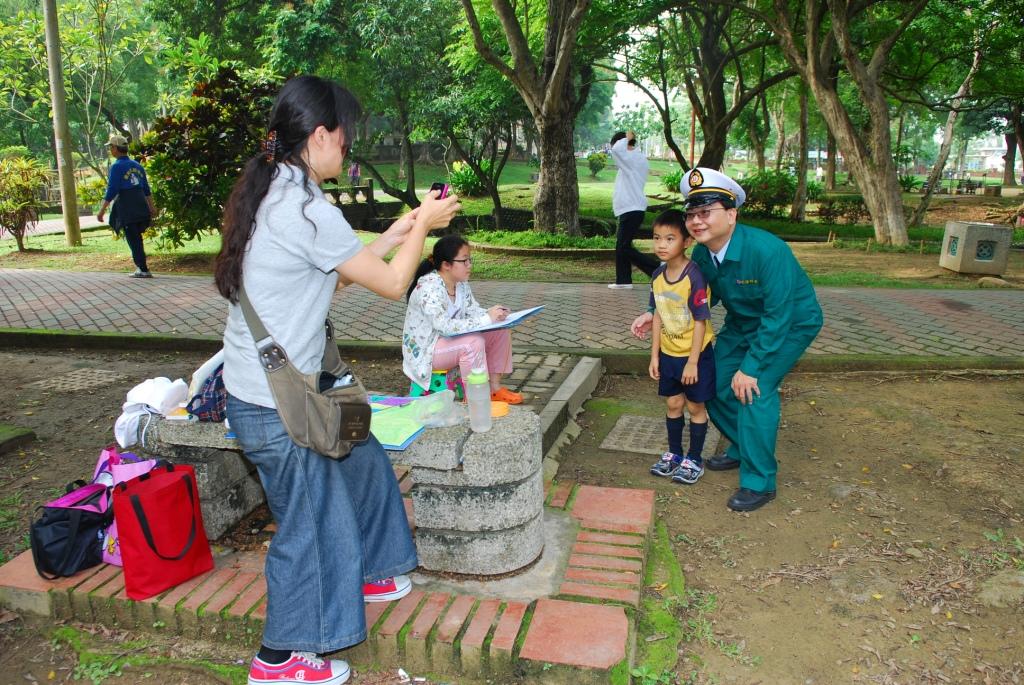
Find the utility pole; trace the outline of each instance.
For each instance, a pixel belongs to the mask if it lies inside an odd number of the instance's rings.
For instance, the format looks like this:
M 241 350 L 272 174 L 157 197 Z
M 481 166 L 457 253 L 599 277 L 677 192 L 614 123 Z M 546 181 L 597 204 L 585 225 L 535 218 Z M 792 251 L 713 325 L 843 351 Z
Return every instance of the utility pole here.
M 61 61 L 60 44 L 57 17 L 56 0 L 42 0 L 45 23 L 45 34 L 55 141 L 56 162 L 61 190 L 61 200 L 65 229 L 66 242 L 68 246 L 82 246 L 82 241 L 78 213 L 70 132 L 66 115 L 66 98 Z

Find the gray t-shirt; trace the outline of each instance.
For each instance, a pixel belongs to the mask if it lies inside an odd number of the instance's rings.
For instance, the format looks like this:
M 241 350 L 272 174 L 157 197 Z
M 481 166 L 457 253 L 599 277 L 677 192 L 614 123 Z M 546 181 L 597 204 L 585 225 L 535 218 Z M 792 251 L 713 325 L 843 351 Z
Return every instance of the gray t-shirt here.
M 282 346 L 295 367 L 303 373 L 312 373 L 320 368 L 325 342 L 323 325 L 339 278 L 334 268 L 360 252 L 362 244 L 340 212 L 310 180 L 308 187 L 314 199 L 303 208 L 308 198 L 299 169 L 279 163 L 278 172 L 257 212 L 255 229 L 247 247 L 243 263 L 243 285 L 256 312 L 275 341 Z M 258 360 L 253 339 L 239 305 L 230 305 L 224 336 L 224 382 L 229 393 L 249 403 L 270 407 L 276 406 L 264 371 Z

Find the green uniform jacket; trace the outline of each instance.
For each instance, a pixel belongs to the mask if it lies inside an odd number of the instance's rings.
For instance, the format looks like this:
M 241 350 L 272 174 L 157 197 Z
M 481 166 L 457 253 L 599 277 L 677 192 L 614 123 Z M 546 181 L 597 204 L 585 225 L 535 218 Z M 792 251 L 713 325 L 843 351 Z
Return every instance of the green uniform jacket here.
M 739 367 L 743 373 L 756 378 L 760 377 L 786 338 L 792 333 L 813 330 L 812 337 L 822 325 L 822 312 L 810 280 L 786 243 L 768 232 L 742 224 L 737 224 L 721 266 L 716 268 L 707 246 L 697 245 L 693 250 L 692 257 L 708 281 L 712 296 L 711 304 L 721 301 L 727 310 L 723 328 L 718 337 L 737 336 L 745 340 L 747 352 Z

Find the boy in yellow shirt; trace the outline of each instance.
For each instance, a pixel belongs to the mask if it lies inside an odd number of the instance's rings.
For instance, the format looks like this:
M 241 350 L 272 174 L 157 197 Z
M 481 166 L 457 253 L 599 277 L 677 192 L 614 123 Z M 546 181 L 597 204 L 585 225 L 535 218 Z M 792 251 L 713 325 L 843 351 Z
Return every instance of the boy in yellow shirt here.
M 669 449 L 650 470 L 653 475 L 671 477 L 674 482 L 694 485 L 704 473 L 702 455 L 709 419 L 704 403 L 714 397 L 716 384 L 714 356 L 712 344 L 714 335 L 710 321 L 710 291 L 700 270 L 685 254 L 693 240 L 685 228 L 685 214 L 678 210 L 667 210 L 657 217 L 653 226 L 655 255 L 664 263 L 652 273 L 650 307 L 654 310 L 651 358 L 649 368 L 650 377 L 659 381 L 659 395 L 666 397 L 667 409 L 666 421 Z M 682 445 L 685 406 L 690 415 L 690 442 L 684 458 Z

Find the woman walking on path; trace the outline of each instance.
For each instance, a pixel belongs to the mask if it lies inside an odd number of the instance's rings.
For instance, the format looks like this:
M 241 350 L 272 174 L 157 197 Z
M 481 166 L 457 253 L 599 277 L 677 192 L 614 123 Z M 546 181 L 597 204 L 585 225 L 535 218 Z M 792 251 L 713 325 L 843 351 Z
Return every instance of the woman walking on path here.
M 229 394 L 226 414 L 247 457 L 256 465 L 278 528 L 266 557 L 267 606 L 262 645 L 250 668 L 249 683 L 344 683 L 351 673 L 345 661 L 324 659 L 322 655 L 357 644 L 366 638 L 364 601 L 389 601 L 408 594 L 412 584 L 402 575 L 416 567 L 417 558 L 397 483 L 386 453 L 373 435 L 340 460 L 326 458 L 293 442 L 282 422 L 238 300 L 242 288 L 271 336 L 302 374 L 318 371 L 325 346 L 324 322 L 336 288 L 355 282 L 388 299 L 400 300 L 414 274 L 429 229 L 446 226 L 460 207 L 454 195 L 441 201 L 432 193 L 420 207 L 403 216 L 370 245 L 364 247 L 339 210 L 326 199 L 318 184 L 340 175 L 360 109 L 352 94 L 333 82 L 307 75 L 288 80 L 275 101 L 262 153 L 249 160 L 225 208 L 223 245 L 214 270 L 218 290 L 230 303 L 224 338 L 224 381 Z M 397 247 L 390 264 L 381 259 Z

